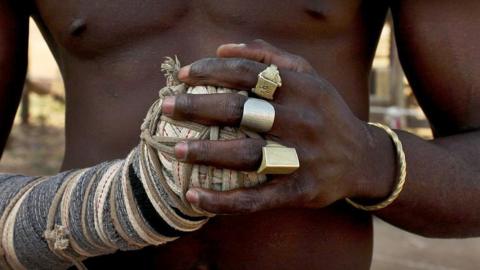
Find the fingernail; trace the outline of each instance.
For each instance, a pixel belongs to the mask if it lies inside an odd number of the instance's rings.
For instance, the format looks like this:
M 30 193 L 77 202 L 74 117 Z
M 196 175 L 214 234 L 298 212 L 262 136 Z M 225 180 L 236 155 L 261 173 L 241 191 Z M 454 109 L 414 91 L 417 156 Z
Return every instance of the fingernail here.
M 231 45 L 229 46 L 236 47 L 241 47 L 239 48 L 244 47 L 247 45 L 244 43 L 233 43 L 228 45 Z
M 244 43 L 231 43 L 227 44 L 224 44 L 219 47 L 220 48 L 230 47 L 231 48 L 241 48 L 246 47 L 246 44 Z
M 179 80 L 181 80 L 182 81 L 187 79 L 188 78 L 191 66 L 192 65 L 189 65 L 185 66 L 181 68 L 180 69 L 177 75 Z
M 196 206 L 198 206 L 199 202 L 199 195 L 197 191 L 191 189 L 187 191 L 186 195 L 186 199 L 192 204 Z
M 180 142 L 176 144 L 174 148 L 174 153 L 177 160 L 181 161 L 185 161 L 187 157 L 188 151 L 188 144 L 185 142 Z
M 163 99 L 162 104 L 162 114 L 164 114 L 168 116 L 172 116 L 174 112 L 175 102 L 175 96 L 167 96 Z

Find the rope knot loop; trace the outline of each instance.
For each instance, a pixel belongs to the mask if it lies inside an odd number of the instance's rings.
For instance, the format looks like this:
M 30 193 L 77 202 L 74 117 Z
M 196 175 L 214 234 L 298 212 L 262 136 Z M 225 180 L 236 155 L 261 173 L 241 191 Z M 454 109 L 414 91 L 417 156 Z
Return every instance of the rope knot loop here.
M 69 238 L 68 240 L 69 233 L 68 229 L 65 226 L 56 224 L 53 230 L 49 230 L 45 231 L 44 236 L 47 241 L 52 245 L 55 250 L 66 250 L 69 246 Z

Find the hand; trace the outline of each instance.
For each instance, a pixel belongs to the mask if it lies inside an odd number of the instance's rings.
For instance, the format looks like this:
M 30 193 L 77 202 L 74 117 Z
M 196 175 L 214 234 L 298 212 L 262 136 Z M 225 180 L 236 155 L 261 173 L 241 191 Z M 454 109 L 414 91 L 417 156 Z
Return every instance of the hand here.
M 270 176 L 270 181 L 258 187 L 222 192 L 194 188 L 187 192 L 187 199 L 198 207 L 213 213 L 246 213 L 281 207 L 306 207 L 317 208 L 324 207 L 340 199 L 359 196 L 358 182 L 361 178 L 365 160 L 362 156 L 367 150 L 366 142 L 369 132 L 366 123 L 360 120 L 353 114 L 332 85 L 320 77 L 309 63 L 303 58 L 281 50 L 261 40 L 257 40 L 249 44 L 228 44 L 219 47 L 217 51 L 218 58 L 202 59 L 182 68 L 178 75 L 179 79 L 189 85 L 210 85 L 235 89 L 250 90 L 255 86 L 258 74 L 272 63 L 279 67 L 283 85 L 276 91 L 275 99 L 272 103 L 276 112 L 273 128 L 263 136 L 287 146 L 296 148 L 300 161 L 300 167 L 294 174 Z M 240 139 L 228 141 L 192 141 L 177 144 L 174 151 L 177 159 L 186 162 L 246 171 L 256 170 L 259 166 L 265 141 L 258 139 Z M 192 121 L 207 125 L 232 126 L 239 126 L 246 97 L 236 94 L 190 95 L 186 94 L 165 99 L 163 103 L 162 111 L 174 119 Z

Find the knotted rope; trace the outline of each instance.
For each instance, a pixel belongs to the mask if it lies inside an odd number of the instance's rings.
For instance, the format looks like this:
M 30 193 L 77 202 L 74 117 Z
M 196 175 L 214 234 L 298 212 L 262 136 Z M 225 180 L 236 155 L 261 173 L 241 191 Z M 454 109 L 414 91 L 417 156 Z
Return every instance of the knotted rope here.
M 168 58 L 162 65 L 168 85 L 160 90 L 158 99 L 150 108 L 141 127 L 140 143 L 122 160 L 108 161 L 90 168 L 70 171 L 49 177 L 30 177 L 4 174 L 0 176 L 0 268 L 5 269 L 65 269 L 74 264 L 79 270 L 84 268 L 81 261 L 90 257 L 112 253 L 118 250 L 134 250 L 150 245 L 159 245 L 176 239 L 186 233 L 199 229 L 212 215 L 194 207 L 186 201 L 185 194 L 189 187 L 200 187 L 222 191 L 256 185 L 265 181 L 265 176 L 250 172 L 241 172 L 207 166 L 187 164 L 174 160 L 173 146 L 178 142 L 189 139 L 214 140 L 224 140 L 260 136 L 256 134 L 229 127 L 209 127 L 190 122 L 179 122 L 162 115 L 161 106 L 164 97 L 183 93 L 196 94 L 231 93 L 236 91 L 208 86 L 188 87 L 175 78 L 180 66 L 178 59 Z

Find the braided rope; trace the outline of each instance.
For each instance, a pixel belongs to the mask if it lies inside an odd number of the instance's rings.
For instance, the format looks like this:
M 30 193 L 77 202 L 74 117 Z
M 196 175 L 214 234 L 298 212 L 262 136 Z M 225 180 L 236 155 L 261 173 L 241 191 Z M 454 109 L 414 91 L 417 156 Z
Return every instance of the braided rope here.
M 406 163 L 406 159 L 402 144 L 397 134 L 393 130 L 386 126 L 382 124 L 378 123 L 368 123 L 371 125 L 375 126 L 384 130 L 389 135 L 395 146 L 396 150 L 396 157 L 398 165 L 398 179 L 396 185 L 394 189 L 391 193 L 388 198 L 381 202 L 377 204 L 373 205 L 363 205 L 359 204 L 348 198 L 346 198 L 346 201 L 355 207 L 362 210 L 367 211 L 376 211 L 384 208 L 388 206 L 396 200 L 399 196 L 403 189 L 404 185 L 406 181 L 407 170 Z
M 11 252 L 12 248 L 9 244 L 8 237 L 11 230 L 9 230 L 9 224 L 12 217 L 11 212 L 17 212 L 18 206 L 17 207 L 19 201 L 23 201 L 27 193 L 31 190 L 37 185 L 48 179 L 47 177 L 43 177 L 35 179 L 24 186 L 18 185 L 19 190 L 15 195 L 8 203 L 4 210 L 0 219 L 0 258 L 0 269 L 11 269 L 11 264 L 21 265 L 16 258 L 12 260 L 11 256 L 16 256 Z
M 241 187 L 250 187 L 266 181 L 266 176 L 250 172 L 242 172 L 178 162 L 174 156 L 174 145 L 180 141 L 188 139 L 213 140 L 223 140 L 252 137 L 259 138 L 258 134 L 229 127 L 209 127 L 187 121 L 179 122 L 162 115 L 161 106 L 164 97 L 186 93 L 195 94 L 235 93 L 230 89 L 207 86 L 188 87 L 177 80 L 176 75 L 180 67 L 178 59 L 168 58 L 161 66 L 167 78 L 167 85 L 159 91 L 159 97 L 150 108 L 141 126 L 140 142 L 123 160 L 109 161 L 86 169 L 74 170 L 43 178 L 0 174 L 0 269 L 64 269 L 73 265 L 80 269 L 86 269 L 81 260 L 91 257 L 112 253 L 118 250 L 135 250 L 146 246 L 163 244 L 202 227 L 212 215 L 191 205 L 185 198 L 185 194 L 190 187 L 199 187 L 223 191 Z

